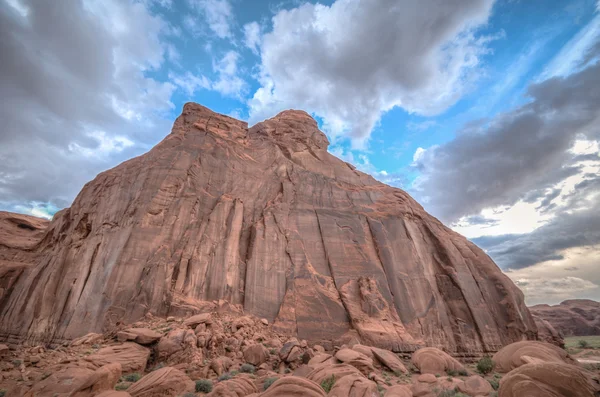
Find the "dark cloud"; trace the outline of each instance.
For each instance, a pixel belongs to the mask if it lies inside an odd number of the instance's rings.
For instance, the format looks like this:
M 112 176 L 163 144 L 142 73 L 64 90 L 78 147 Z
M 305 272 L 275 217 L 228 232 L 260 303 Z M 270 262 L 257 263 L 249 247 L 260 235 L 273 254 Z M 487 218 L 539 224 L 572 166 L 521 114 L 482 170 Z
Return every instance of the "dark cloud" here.
M 168 124 L 161 116 L 171 109 L 170 97 L 174 86 L 145 77 L 145 73 L 159 68 L 164 62 L 165 47 L 161 41 L 164 34 L 168 34 L 169 28 L 162 20 L 150 14 L 144 4 L 117 1 L 85 2 L 73 0 L 55 1 L 19 0 L 10 3 L 0 2 L 0 90 L 1 97 L 0 114 L 2 125 L 0 132 L 0 207 L 7 208 L 33 201 L 51 202 L 58 207 L 67 206 L 83 184 L 101 171 L 145 150 L 168 131 Z
M 562 251 L 570 248 L 595 246 L 600 243 L 600 176 L 595 176 L 595 179 L 584 181 L 577 185 L 572 194 L 567 197 L 567 202 L 560 208 L 564 208 L 550 222 L 528 234 L 517 235 L 490 236 L 473 239 L 475 243 L 484 249 L 496 262 L 502 269 L 518 269 L 527 267 L 544 261 L 564 259 Z
M 477 213 L 485 208 L 513 204 L 520 199 L 545 196 L 544 191 L 567 177 L 580 172 L 580 166 L 574 163 L 576 156 L 568 151 L 577 139 L 597 139 L 599 135 L 597 120 L 600 115 L 600 65 L 594 65 L 582 71 L 564 78 L 555 78 L 530 86 L 527 92 L 529 103 L 492 119 L 473 124 L 457 135 L 456 139 L 439 147 L 429 149 L 420 155 L 417 162 L 421 175 L 415 185 L 416 195 L 426 203 L 426 208 L 446 221 L 454 221 L 465 215 Z

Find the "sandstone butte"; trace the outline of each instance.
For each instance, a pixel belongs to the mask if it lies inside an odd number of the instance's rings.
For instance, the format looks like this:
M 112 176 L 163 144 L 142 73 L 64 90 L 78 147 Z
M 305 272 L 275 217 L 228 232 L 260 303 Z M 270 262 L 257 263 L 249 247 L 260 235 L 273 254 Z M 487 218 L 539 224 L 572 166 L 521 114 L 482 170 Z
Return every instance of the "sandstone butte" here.
M 9 232 L 0 232 L 0 340 L 61 342 L 92 332 L 102 332 L 123 323 L 132 323 L 150 313 L 157 316 L 186 316 L 204 311 L 212 301 L 225 301 L 247 313 L 269 320 L 278 333 L 294 335 L 313 343 L 355 338 L 361 342 L 395 351 L 412 351 L 423 345 L 436 346 L 455 353 L 493 352 L 514 341 L 537 338 L 537 328 L 524 302 L 522 293 L 482 250 L 432 217 L 408 193 L 381 183 L 327 152 L 328 141 L 313 118 L 303 111 L 289 110 L 254 126 L 214 112 L 198 104 L 188 102 L 174 124 L 172 132 L 152 150 L 103 173 L 85 185 L 70 207 L 58 212 L 50 223 L 27 216 L 4 213 L 0 218 L 1 229 L 12 228 Z
M 560 332 L 565 336 L 577 336 L 600 335 L 600 302 L 584 299 L 565 300 L 558 305 L 552 305 L 542 304 L 530 307 L 530 311 L 538 318 L 549 323 L 555 329 Z

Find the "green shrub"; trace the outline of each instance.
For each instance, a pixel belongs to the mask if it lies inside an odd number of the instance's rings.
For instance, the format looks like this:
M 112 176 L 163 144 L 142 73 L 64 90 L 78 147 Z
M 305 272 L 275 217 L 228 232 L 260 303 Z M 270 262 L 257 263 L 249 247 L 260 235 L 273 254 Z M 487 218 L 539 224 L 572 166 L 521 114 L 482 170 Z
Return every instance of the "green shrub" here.
M 458 375 L 461 376 L 468 376 L 468 372 L 467 370 L 463 368 L 458 371 Z
M 581 348 L 587 348 L 589 347 L 589 343 L 585 340 L 579 340 L 578 342 L 578 346 Z
M 129 383 L 117 383 L 115 386 L 115 390 L 119 391 L 123 391 L 128 389 L 130 385 Z
M 228 372 L 221 375 L 217 378 L 219 380 L 217 381 L 222 381 L 229 380 L 233 377 L 231 373 Z
M 334 385 L 336 380 L 334 375 L 333 375 L 330 377 L 325 379 L 321 382 L 321 386 L 326 393 L 329 393 Z
M 269 378 L 265 379 L 263 387 L 263 391 L 266 391 L 274 382 L 278 380 L 278 378 L 274 377 Z
M 494 390 L 498 390 L 499 386 L 499 381 L 496 379 L 490 379 L 492 380 L 488 380 L 488 381 Z
M 6 393 L 7 392 L 3 389 L 0 389 L 0 397 L 5 397 Z
M 213 387 L 212 381 L 208 379 L 201 379 L 195 381 L 195 391 L 198 392 L 208 393 L 212 391 Z
M 130 373 L 132 374 L 128 374 L 121 377 L 121 381 L 129 382 L 134 383 L 141 379 L 142 377 L 142 375 L 138 373 Z
M 477 364 L 477 370 L 482 374 L 487 374 L 493 371 L 495 364 L 491 358 L 486 356 L 479 360 Z
M 450 376 L 457 376 L 458 374 L 459 373 L 455 370 L 450 369 L 446 370 L 447 375 Z
M 254 373 L 256 370 L 254 365 L 248 363 L 244 363 L 240 368 L 240 372 L 245 373 Z

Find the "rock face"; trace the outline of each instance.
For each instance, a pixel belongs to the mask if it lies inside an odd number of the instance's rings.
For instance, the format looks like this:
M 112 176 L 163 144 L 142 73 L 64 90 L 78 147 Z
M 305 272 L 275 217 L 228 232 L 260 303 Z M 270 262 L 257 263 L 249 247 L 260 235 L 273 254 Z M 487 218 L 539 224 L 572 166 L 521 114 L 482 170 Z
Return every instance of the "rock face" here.
M 288 110 L 249 129 L 246 124 L 189 102 L 168 136 L 149 152 L 99 175 L 85 186 L 70 208 L 60 211 L 32 246 L 20 247 L 0 245 L 1 275 L 9 261 L 21 269 L 0 283 L 10 283 L 0 302 L 0 338 L 59 341 L 109 329 L 119 322 L 132 323 L 150 312 L 158 316 L 198 314 L 208 301 L 226 301 L 270 322 L 277 331 L 314 342 L 337 340 L 352 331 L 363 343 L 397 351 L 410 351 L 425 343 L 454 352 L 494 351 L 515 340 L 536 338 L 536 327 L 520 292 L 483 251 L 433 218 L 404 191 L 384 185 L 327 152 L 328 140 L 308 113 Z
M 543 320 L 547 321 L 554 329 L 566 337 L 571 336 L 577 336 L 600 335 L 600 303 L 592 300 L 580 299 L 575 300 L 568 300 L 553 306 L 543 304 L 530 307 L 531 313 Z

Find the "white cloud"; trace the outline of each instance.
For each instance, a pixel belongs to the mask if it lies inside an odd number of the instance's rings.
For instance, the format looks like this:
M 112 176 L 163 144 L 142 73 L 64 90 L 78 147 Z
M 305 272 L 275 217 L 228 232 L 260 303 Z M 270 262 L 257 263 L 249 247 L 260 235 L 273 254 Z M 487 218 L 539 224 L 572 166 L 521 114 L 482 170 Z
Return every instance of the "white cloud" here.
M 169 80 L 174 84 L 184 90 L 189 96 L 193 96 L 195 92 L 199 89 L 210 89 L 212 85 L 209 79 L 203 75 L 196 76 L 188 71 L 183 75 L 177 75 L 171 71 L 169 74 Z
M 252 22 L 244 25 L 244 44 L 256 54 L 258 54 L 260 42 L 261 42 L 261 30 L 260 25 L 256 22 Z
M 232 38 L 232 31 L 231 26 L 234 21 L 234 17 L 231 5 L 228 0 L 188 0 L 189 6 L 203 15 L 209 27 L 219 38 L 226 39 Z M 186 19 L 186 26 L 193 28 L 197 28 L 197 22 L 192 19 Z
M 169 80 L 175 85 L 182 89 L 191 97 L 197 90 L 202 89 L 213 90 L 225 96 L 236 98 L 241 100 L 244 94 L 247 92 L 248 86 L 245 80 L 240 77 L 238 64 L 240 57 L 238 53 L 234 51 L 229 51 L 220 59 L 213 59 L 213 70 L 216 74 L 216 78 L 212 80 L 203 75 L 194 75 L 188 71 L 183 75 L 179 75 L 172 72 L 169 73 Z
M 247 83 L 239 76 L 238 63 L 240 57 L 238 53 L 234 51 L 230 51 L 225 54 L 223 58 L 217 61 L 213 62 L 213 69 L 218 75 L 217 80 L 213 82 L 212 89 L 222 94 L 222 95 L 234 97 L 241 99 L 243 95 L 247 92 Z
M 249 102 L 251 122 L 259 121 L 289 107 L 302 108 L 323 118 L 325 127 L 331 135 L 348 134 L 353 138 L 354 147 L 362 147 L 382 114 L 396 106 L 424 115 L 435 115 L 455 103 L 469 88 L 478 75 L 481 55 L 487 52 L 488 39 L 477 36 L 473 30 L 487 22 L 493 0 L 463 0 L 451 3 L 440 0 L 398 3 L 390 0 L 378 3 L 353 0 L 338 0 L 330 6 L 305 4 L 291 10 L 281 10 L 273 17 L 273 31 L 263 35 L 261 50 L 261 86 Z

